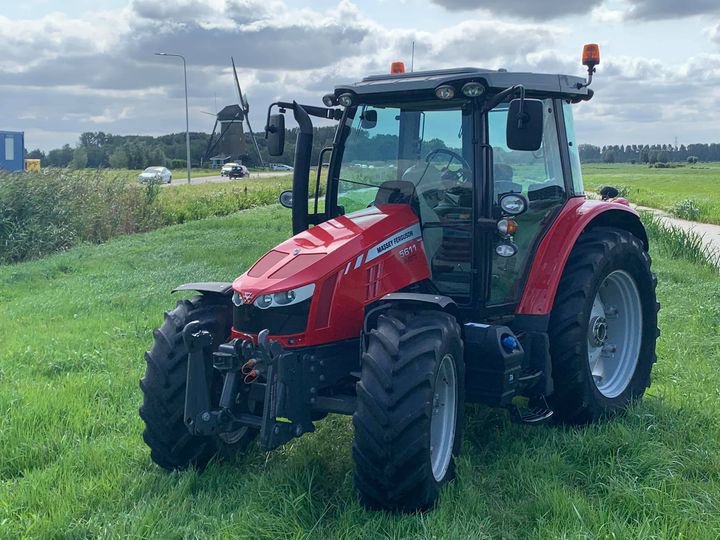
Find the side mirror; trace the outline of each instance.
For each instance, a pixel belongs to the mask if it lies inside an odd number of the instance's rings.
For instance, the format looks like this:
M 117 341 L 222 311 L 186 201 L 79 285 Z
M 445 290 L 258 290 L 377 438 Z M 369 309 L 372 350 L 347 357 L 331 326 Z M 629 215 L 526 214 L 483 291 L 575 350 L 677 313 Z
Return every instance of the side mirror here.
M 377 123 L 377 110 L 366 110 L 362 113 L 361 120 L 361 129 L 372 129 L 376 127 Z
M 536 151 L 541 147 L 543 132 L 543 114 L 544 108 L 542 100 L 532 99 L 513 99 L 510 103 L 507 119 L 506 136 L 507 145 L 511 150 L 530 151 Z
M 293 195 L 292 191 L 284 191 L 280 194 L 279 201 L 283 207 L 292 209 L 293 205 Z
M 282 155 L 284 151 L 285 133 L 285 123 L 283 114 L 274 114 L 269 117 L 269 122 L 266 128 L 266 136 L 269 156 L 278 156 Z

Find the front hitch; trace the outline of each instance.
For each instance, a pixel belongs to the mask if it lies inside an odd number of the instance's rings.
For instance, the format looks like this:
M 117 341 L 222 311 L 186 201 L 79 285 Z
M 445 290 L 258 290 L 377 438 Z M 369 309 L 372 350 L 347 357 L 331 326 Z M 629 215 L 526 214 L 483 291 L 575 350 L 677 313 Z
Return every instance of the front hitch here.
M 188 349 L 188 360 L 185 407 L 185 424 L 192 435 L 205 436 L 234 431 L 244 426 L 260 429 L 260 444 L 267 449 L 273 449 L 304 433 L 315 431 L 311 416 L 311 386 L 306 379 L 299 355 L 292 351 L 285 351 L 279 343 L 268 340 L 268 330 L 259 333 L 257 347 L 249 340 L 235 340 L 220 345 L 217 351 L 213 353 L 212 366 L 224 375 L 224 382 L 218 406 L 214 409 L 211 402 L 209 365 L 206 359 L 208 351 L 212 344 L 212 335 L 202 328 L 197 320 L 187 325 L 183 331 L 183 338 Z M 251 385 L 250 393 L 264 402 L 262 416 L 234 411 L 237 396 L 241 391 L 241 384 Z

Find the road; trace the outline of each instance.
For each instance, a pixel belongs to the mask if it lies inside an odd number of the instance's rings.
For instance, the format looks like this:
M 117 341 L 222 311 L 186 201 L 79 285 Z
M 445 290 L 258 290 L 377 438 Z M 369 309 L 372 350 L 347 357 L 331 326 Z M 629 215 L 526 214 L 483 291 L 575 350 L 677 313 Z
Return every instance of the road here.
M 217 175 L 215 176 L 194 177 L 190 180 L 192 185 L 196 185 L 208 183 L 226 183 L 234 181 L 242 181 L 242 179 L 231 179 L 227 177 L 222 177 Z M 267 171 L 263 172 L 251 172 L 249 179 L 268 178 L 292 175 L 292 171 Z M 162 187 L 169 187 L 181 185 L 187 185 L 187 181 L 186 177 L 174 177 L 172 184 L 162 184 Z

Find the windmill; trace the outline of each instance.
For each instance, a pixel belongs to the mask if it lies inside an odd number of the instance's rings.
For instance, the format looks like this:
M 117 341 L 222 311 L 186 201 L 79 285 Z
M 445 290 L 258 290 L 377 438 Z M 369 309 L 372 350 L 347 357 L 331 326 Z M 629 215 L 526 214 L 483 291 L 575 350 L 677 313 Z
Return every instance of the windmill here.
M 242 93 L 234 60 L 231 56 L 234 79 L 240 104 L 227 105 L 216 114 L 216 120 L 205 151 L 204 161 L 224 161 L 228 159 L 238 159 L 242 153 L 242 148 L 244 140 L 243 131 L 243 123 L 247 123 L 247 128 L 257 153 L 260 164 L 264 167 L 264 162 L 256 139 L 249 120 L 249 104 L 246 96 Z M 215 151 L 221 152 L 218 156 L 211 157 Z M 220 131 L 217 135 L 218 125 L 220 125 Z

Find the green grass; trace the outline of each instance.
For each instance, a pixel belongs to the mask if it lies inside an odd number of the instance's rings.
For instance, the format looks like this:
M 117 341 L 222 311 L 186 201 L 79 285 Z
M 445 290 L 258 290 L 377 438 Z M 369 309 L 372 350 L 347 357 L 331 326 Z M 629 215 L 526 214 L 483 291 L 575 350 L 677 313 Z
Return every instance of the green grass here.
M 280 193 L 285 190 L 291 189 L 292 181 L 291 175 L 266 178 L 252 178 L 223 183 L 211 183 L 192 185 L 180 185 L 161 189 L 159 194 L 158 201 L 165 224 L 181 223 L 213 216 L 224 216 L 240 210 L 270 204 L 277 202 Z
M 628 164 L 583 164 L 583 175 L 587 191 L 597 191 L 601 186 L 609 185 L 624 189 L 626 196 L 630 201 L 639 205 L 660 209 L 672 213 L 680 213 L 679 217 L 693 217 L 695 221 L 720 224 L 720 163 L 700 163 L 696 165 L 667 169 L 650 168 L 643 164 L 632 165 Z M 691 200 L 698 211 L 691 216 L 682 215 L 682 201 Z
M 720 397 L 717 370 L 720 356 L 720 281 L 713 270 L 668 257 L 661 242 L 653 253 L 659 278 L 661 333 L 652 387 L 643 401 L 622 418 L 578 429 L 555 426 L 532 427 L 513 424 L 505 412 L 470 406 L 457 480 L 447 488 L 436 511 L 422 516 L 397 516 L 364 511 L 355 500 L 350 451 L 352 432 L 349 418 L 335 416 L 319 423 L 319 430 L 268 454 L 257 449 L 237 463 L 212 463 L 206 472 L 165 473 L 153 464 L 141 439 L 142 425 L 136 410 L 142 399 L 137 384 L 144 370 L 143 352 L 151 345 L 152 332 L 174 300 L 168 291 L 177 284 L 197 280 L 230 280 L 290 233 L 288 210 L 268 207 L 220 218 L 213 218 L 116 239 L 99 246 L 81 246 L 43 260 L 0 267 L 0 536 L 4 538 L 72 538 L 105 537 L 206 538 L 518 538 L 717 538 L 720 534 Z

